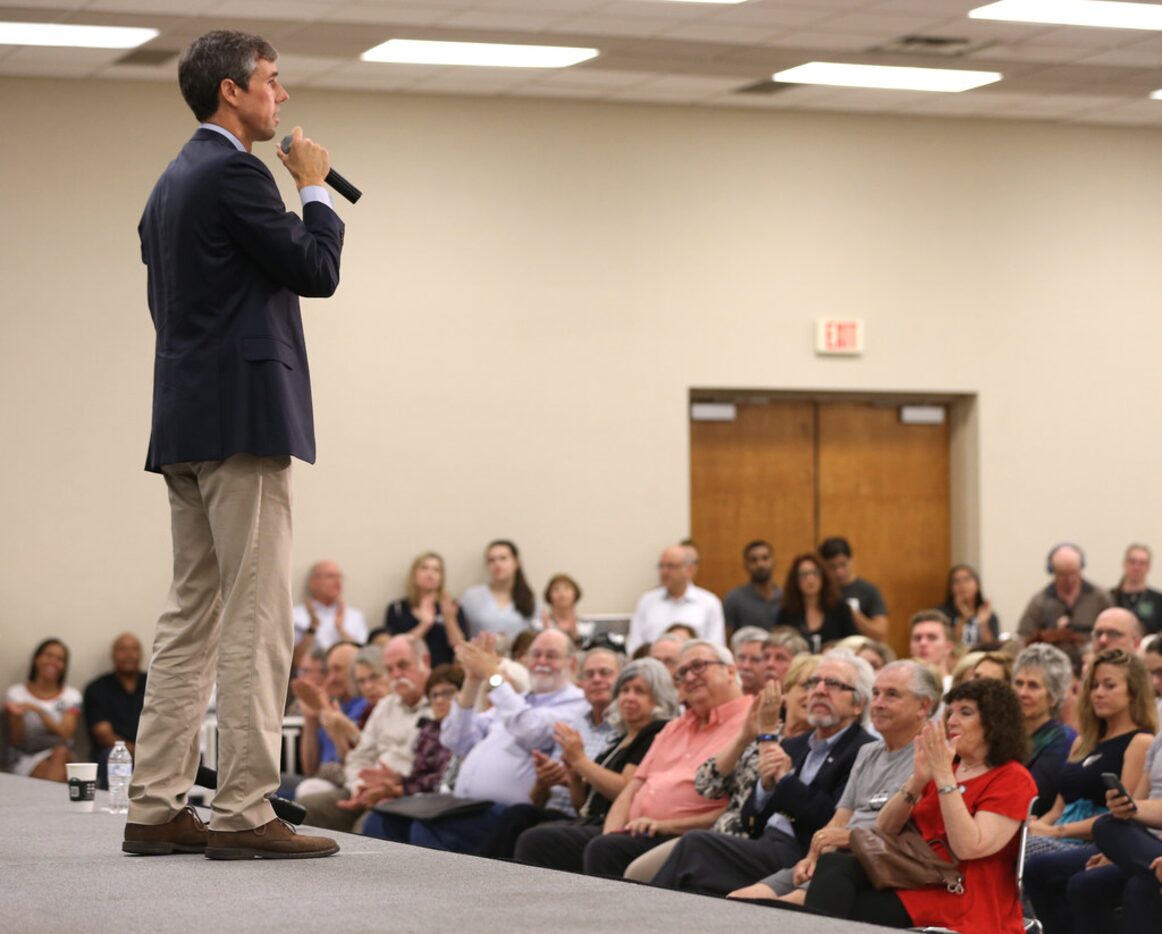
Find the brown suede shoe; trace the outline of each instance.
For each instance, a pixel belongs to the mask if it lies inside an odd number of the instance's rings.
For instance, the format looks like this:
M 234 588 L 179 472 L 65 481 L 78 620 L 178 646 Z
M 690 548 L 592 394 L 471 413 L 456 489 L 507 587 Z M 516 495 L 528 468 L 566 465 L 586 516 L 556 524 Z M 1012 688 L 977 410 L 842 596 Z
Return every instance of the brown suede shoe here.
M 277 818 L 264 825 L 250 830 L 230 832 L 209 830 L 205 854 L 207 858 L 220 860 L 261 859 L 298 859 L 330 856 L 339 851 L 339 845 L 329 837 L 301 835 L 288 823 Z
M 169 821 L 163 824 L 151 825 L 132 823 L 126 823 L 122 848 L 124 852 L 136 855 L 162 855 L 203 853 L 207 845 L 207 828 L 192 807 L 187 806 Z

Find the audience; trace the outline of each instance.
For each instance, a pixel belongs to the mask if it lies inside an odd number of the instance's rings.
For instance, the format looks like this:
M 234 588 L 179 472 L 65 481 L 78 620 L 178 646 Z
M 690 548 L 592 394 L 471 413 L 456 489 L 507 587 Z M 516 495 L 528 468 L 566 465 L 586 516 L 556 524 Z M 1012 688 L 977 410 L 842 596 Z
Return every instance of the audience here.
M 464 640 L 464 629 L 467 623 L 463 612 L 446 593 L 445 565 L 441 556 L 434 552 L 424 552 L 414 559 L 408 574 L 405 596 L 389 605 L 386 612 L 384 628 L 393 635 L 409 634 L 424 640 L 433 666 L 448 664 L 454 660 L 453 648 Z
M 837 582 L 821 557 L 813 554 L 800 554 L 793 559 L 785 581 L 783 600 L 777 619 L 779 627 L 787 626 L 796 630 L 808 641 L 813 652 L 820 652 L 824 644 L 857 634 L 852 609 L 841 595 Z
M 824 560 L 841 590 L 843 598 L 851 608 L 855 624 L 860 634 L 882 641 L 888 637 L 889 629 L 888 612 L 880 591 L 874 584 L 858 577 L 855 573 L 852 548 L 846 539 L 841 537 L 832 537 L 824 540 L 819 547 L 819 554 Z
M 1018 624 L 1018 634 L 1026 640 L 1040 629 L 1069 629 L 1088 634 L 1100 612 L 1113 604 L 1109 594 L 1082 577 L 1082 571 L 1085 567 L 1085 557 L 1080 547 L 1071 543 L 1062 543 L 1051 549 L 1047 559 L 1047 572 L 1053 576 L 1053 581 L 1031 598 Z
M 952 628 L 948 617 L 938 610 L 926 610 L 915 613 L 910 620 L 910 649 L 911 657 L 932 667 L 936 675 L 941 679 L 943 691 L 947 691 L 952 685 L 951 669 L 954 659 L 954 644 L 952 638 Z
M 792 662 L 797 656 L 809 653 L 810 649 L 807 641 L 795 628 L 787 626 L 777 626 L 768 637 L 763 647 L 764 681 L 776 681 L 785 688 L 787 678 Z
M 822 656 L 803 653 L 795 656 L 790 665 L 783 681 L 784 716 L 782 732 L 783 737 L 787 739 L 801 735 L 811 729 L 807 704 L 809 692 L 805 682 L 813 675 L 822 660 Z
M 83 699 L 83 709 L 90 739 L 92 755 L 98 764 L 98 788 L 107 789 L 107 759 L 116 742 L 123 741 L 132 756 L 135 752 L 135 741 L 139 719 L 144 702 L 146 675 L 141 669 L 142 647 L 136 636 L 125 632 L 113 642 L 111 653 L 113 670 L 91 681 L 85 689 Z
M 751 695 L 756 694 L 763 686 L 766 680 L 765 675 L 764 649 L 768 636 L 768 632 L 756 626 L 747 626 L 736 631 L 731 639 L 731 648 L 743 693 Z
M 913 773 L 879 812 L 876 829 L 894 835 L 910 820 L 935 852 L 946 860 L 955 852 L 963 878 L 963 890 L 954 892 L 939 884 L 919 889 L 876 891 L 856 857 L 838 852 L 821 854 L 806 895 L 806 907 L 815 913 L 901 928 L 928 926 L 948 927 L 964 934 L 991 934 L 1022 931 L 1022 913 L 1014 868 L 1020 830 L 1036 787 L 1023 765 L 1027 744 L 1016 697 L 1009 686 L 994 679 L 979 679 L 961 684 L 946 695 L 946 724 L 928 722 L 915 740 Z
M 485 633 L 497 634 L 509 641 L 522 630 L 532 626 L 537 617 L 535 596 L 524 575 L 517 547 L 512 541 L 497 539 L 486 546 L 485 556 L 489 577 L 489 583 L 471 586 L 463 593 L 460 603 L 467 622 L 468 634 L 475 636 Z
M 317 645 L 325 650 L 337 642 L 349 642 L 360 646 L 367 640 L 368 630 L 364 615 L 359 609 L 348 606 L 342 597 L 343 575 L 339 566 L 332 560 L 321 560 L 312 565 L 309 571 L 304 602 L 292 608 L 296 639 L 293 661 L 295 666 L 311 648 Z
M 1146 634 L 1162 632 L 1162 593 L 1147 587 L 1147 577 L 1151 566 L 1152 554 L 1147 546 L 1140 544 L 1131 544 L 1126 551 L 1123 564 L 1123 575 L 1119 582 L 1111 591 L 1111 597 L 1115 605 L 1132 611 L 1138 618 Z
M 1032 644 L 1020 652 L 1015 662 L 1012 683 L 1018 699 L 1031 749 L 1026 765 L 1037 786 L 1037 800 L 1032 814 L 1039 818 L 1051 809 L 1057 795 L 1059 776 L 1077 734 L 1075 730 L 1060 721 L 1060 712 L 1071 687 L 1072 670 L 1069 658 L 1062 651 L 1047 644 Z
M 554 629 L 562 631 L 572 639 L 575 644 L 581 645 L 593 629 L 592 624 L 587 624 L 580 620 L 577 614 L 576 607 L 583 595 L 580 586 L 570 575 L 559 573 L 551 577 L 545 589 L 544 596 L 545 606 L 542 611 L 541 622 L 544 629 Z
M 996 641 L 1000 636 L 999 619 L 983 595 L 979 575 L 970 565 L 958 564 L 951 568 L 948 576 L 945 601 L 939 608 L 952 622 L 954 643 L 972 648 L 982 643 Z
M 1143 637 L 1143 629 L 1139 618 L 1130 610 L 1119 607 L 1112 607 L 1101 612 L 1095 620 L 1091 633 L 1093 651 L 1097 652 L 1115 648 L 1119 648 L 1129 653 L 1137 653 Z
M 16 774 L 60 782 L 67 781 L 66 764 L 71 761 L 77 723 L 82 707 L 82 696 L 78 690 L 66 684 L 69 656 L 67 647 L 58 639 L 48 638 L 34 649 L 26 682 L 12 685 L 5 694 L 5 711 L 10 771 Z
M 1073 930 L 1067 902 L 1060 897 L 1071 877 L 1084 870 L 1088 860 L 1099 851 L 1091 842 L 1093 825 L 1105 809 L 1106 787 L 1101 777 L 1104 772 L 1117 775 L 1126 789 L 1137 789 L 1144 772 L 1146 754 L 1158 725 L 1149 678 L 1141 659 L 1118 648 L 1097 653 L 1085 677 L 1079 706 L 1081 730 L 1058 777 L 1059 792 L 1052 808 L 1030 824 L 1029 851 L 1025 869 L 1026 892 L 1047 934 L 1059 934 Z
M 686 640 L 672 633 L 664 633 L 651 643 L 644 644 L 641 648 L 648 648 L 647 656 L 663 664 L 672 675 L 677 666 L 677 662 L 682 646 Z
M 659 559 L 658 570 L 660 585 L 642 595 L 632 616 L 626 641 L 626 651 L 632 654 L 641 644 L 655 640 L 675 623 L 681 623 L 691 628 L 698 637 L 725 646 L 725 630 L 722 604 L 717 596 L 693 584 L 695 565 L 694 552 L 687 545 L 674 545 L 664 550 Z
M 1007 683 L 1011 682 L 1013 657 L 1003 652 L 972 651 L 962 656 L 952 670 L 951 686 L 955 687 L 964 681 L 986 677 L 1001 680 Z
M 1162 723 L 1162 636 L 1156 634 L 1143 649 L 1142 656 L 1144 662 L 1150 675 L 1154 690 L 1159 719 Z
M 879 671 L 887 664 L 896 660 L 895 652 L 887 645 L 864 636 L 858 635 L 850 636 L 835 643 L 832 648 L 843 648 L 849 650 L 869 663 L 875 671 Z
M 744 568 L 748 576 L 748 582 L 729 591 L 723 602 L 723 607 L 727 631 L 732 632 L 751 627 L 769 631 L 775 626 L 782 595 L 782 591 L 774 581 L 774 550 L 771 544 L 763 540 L 756 540 L 747 544 L 743 551 Z
M 351 749 L 359 742 L 362 725 L 373 706 L 386 692 L 386 678 L 381 650 L 374 647 L 361 649 L 348 642 L 333 644 L 324 656 L 325 676 L 321 686 L 300 677 L 292 681 L 292 691 L 298 700 L 304 721 L 299 748 L 303 779 L 295 788 L 295 796 L 299 797 L 343 787 L 344 781 L 343 765 Z M 372 672 L 364 675 L 371 692 L 370 698 L 355 687 L 356 661 L 361 657 L 365 660 L 361 670 Z M 383 680 L 376 681 L 375 672 Z

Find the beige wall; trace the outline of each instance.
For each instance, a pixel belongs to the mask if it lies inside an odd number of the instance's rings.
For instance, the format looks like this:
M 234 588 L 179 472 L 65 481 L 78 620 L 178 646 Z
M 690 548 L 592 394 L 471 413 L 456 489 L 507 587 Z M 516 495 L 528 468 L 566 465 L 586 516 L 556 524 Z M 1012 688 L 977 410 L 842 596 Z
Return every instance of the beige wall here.
M 978 558 L 996 606 L 1010 627 L 1041 574 L 1046 546 L 1068 536 L 1088 545 L 1094 578 L 1112 584 L 1127 540 L 1162 542 L 1155 471 L 1162 444 L 1157 418 L 1162 136 L 1151 130 L 511 100 L 302 92 L 283 111 L 330 146 L 340 169 L 367 191 L 359 206 L 339 206 L 349 225 L 341 290 L 332 301 L 304 303 L 315 388 L 320 462 L 296 473 L 297 569 L 326 554 L 347 568 L 349 599 L 378 620 L 413 553 L 431 546 L 445 552 L 456 591 L 482 577 L 480 550 L 490 536 L 511 536 L 523 547 L 534 587 L 561 568 L 583 581 L 589 611 L 624 611 L 652 580 L 657 549 L 688 530 L 687 392 L 691 386 L 978 393 L 964 456 L 980 455 L 957 474 L 971 517 L 957 557 Z M 134 226 L 153 180 L 193 128 L 173 86 L 5 79 L 0 81 L 5 177 L 0 257 L 4 457 L 1 681 L 19 679 L 33 643 L 52 632 L 74 647 L 74 683 L 98 672 L 113 634 L 126 627 L 148 638 L 168 580 L 168 516 L 161 480 L 142 471 L 149 417 L 151 337 Z M 814 317 L 856 313 L 868 322 L 868 353 L 860 360 L 818 359 L 811 349 Z

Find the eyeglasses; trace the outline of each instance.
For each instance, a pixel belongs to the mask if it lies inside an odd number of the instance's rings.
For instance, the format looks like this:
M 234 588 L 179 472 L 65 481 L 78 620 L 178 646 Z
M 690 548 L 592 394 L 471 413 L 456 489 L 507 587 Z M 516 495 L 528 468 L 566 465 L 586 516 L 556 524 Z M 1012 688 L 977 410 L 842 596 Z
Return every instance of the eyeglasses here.
M 529 656 L 530 660 L 541 660 L 551 662 L 556 662 L 562 660 L 564 656 L 560 653 L 556 651 L 533 650 L 529 652 Z
M 809 578 L 816 578 L 821 576 L 821 572 L 815 568 L 802 568 L 797 571 L 797 576 L 802 579 Z
M 454 688 L 449 689 L 433 689 L 429 696 L 430 700 L 449 700 L 455 696 L 457 692 Z
M 705 673 L 708 667 L 712 665 L 725 665 L 726 663 L 720 660 L 716 660 L 712 661 L 703 659 L 700 659 L 690 662 L 676 669 L 674 676 L 674 682 L 679 685 L 686 680 L 687 675 L 693 674 L 697 677 Z
M 822 678 L 818 676 L 813 676 L 806 679 L 803 683 L 804 687 L 809 691 L 822 684 L 829 691 L 835 691 L 842 690 L 854 692 L 856 689 L 854 685 L 845 683 L 833 678 Z
M 592 669 L 580 672 L 580 681 L 592 680 L 598 678 L 611 678 L 617 673 L 614 669 L 608 668 L 602 668 L 598 669 Z

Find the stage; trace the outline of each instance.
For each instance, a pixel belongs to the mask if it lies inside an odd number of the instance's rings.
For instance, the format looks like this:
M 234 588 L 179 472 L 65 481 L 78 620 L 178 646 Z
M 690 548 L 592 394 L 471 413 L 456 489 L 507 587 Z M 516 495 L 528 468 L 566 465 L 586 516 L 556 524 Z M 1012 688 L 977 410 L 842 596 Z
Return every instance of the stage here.
M 102 812 L 109 795 L 99 791 L 94 814 L 71 811 L 65 785 L 0 774 L 0 810 L 4 844 L 0 862 L 3 930 L 24 934 L 47 932 L 129 934 L 133 932 L 359 932 L 507 931 L 552 932 L 621 930 L 639 932 L 778 930 L 779 934 L 827 934 L 885 929 L 681 893 L 388 843 L 354 835 L 336 834 L 343 850 L 335 857 L 307 860 L 216 862 L 200 856 L 131 857 L 119 851 L 125 817 Z

